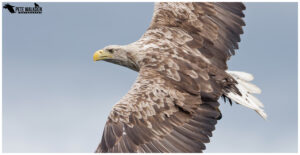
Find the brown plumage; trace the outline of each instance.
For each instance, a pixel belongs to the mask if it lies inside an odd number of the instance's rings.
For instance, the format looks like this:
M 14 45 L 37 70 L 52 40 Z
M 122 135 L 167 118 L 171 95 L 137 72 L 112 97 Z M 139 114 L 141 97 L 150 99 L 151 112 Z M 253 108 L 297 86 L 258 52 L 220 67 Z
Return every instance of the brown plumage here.
M 238 98 L 247 96 L 251 93 L 258 93 L 259 89 L 243 93 L 242 89 L 237 87 L 243 77 L 238 75 L 235 77 L 225 71 L 227 67 L 226 62 L 238 47 L 237 43 L 240 41 L 240 36 L 243 32 L 242 28 L 245 24 L 242 18 L 245 7 L 242 3 L 202 3 L 156 3 L 153 18 L 150 26 L 143 36 L 136 42 L 125 46 L 109 46 L 95 53 L 94 60 L 103 60 L 130 68 L 139 72 L 139 76 L 129 92 L 112 109 L 105 126 L 101 142 L 95 152 L 202 152 L 205 148 L 204 143 L 208 143 L 217 122 L 221 117 L 218 100 L 223 95 L 243 105 L 249 104 Z M 249 101 L 250 106 L 264 117 L 260 104 Z

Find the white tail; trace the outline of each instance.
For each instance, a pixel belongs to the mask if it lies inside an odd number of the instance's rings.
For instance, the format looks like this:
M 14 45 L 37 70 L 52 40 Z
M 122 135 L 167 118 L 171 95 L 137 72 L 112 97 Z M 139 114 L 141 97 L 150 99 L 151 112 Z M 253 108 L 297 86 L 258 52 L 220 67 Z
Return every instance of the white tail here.
M 229 92 L 224 95 L 226 96 L 237 103 L 247 107 L 256 111 L 259 115 L 265 119 L 267 118 L 267 115 L 262 108 L 263 108 L 263 104 L 255 97 L 251 94 L 260 94 L 261 92 L 261 90 L 255 85 L 250 83 L 249 81 L 251 81 L 254 79 L 252 75 L 248 73 L 236 71 L 225 71 L 228 73 L 239 83 L 235 85 L 238 89 L 242 95 L 242 96 L 233 92 Z

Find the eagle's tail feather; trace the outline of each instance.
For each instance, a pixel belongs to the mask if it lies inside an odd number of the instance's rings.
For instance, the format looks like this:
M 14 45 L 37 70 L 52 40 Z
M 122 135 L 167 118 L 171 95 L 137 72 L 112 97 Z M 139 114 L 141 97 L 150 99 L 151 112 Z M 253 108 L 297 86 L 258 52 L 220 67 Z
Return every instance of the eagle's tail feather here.
M 233 91 L 226 92 L 225 95 L 225 96 L 239 104 L 240 104 L 256 111 L 259 115 L 265 119 L 267 118 L 267 115 L 262 108 L 263 108 L 263 104 L 252 94 L 260 94 L 261 92 L 261 90 L 255 85 L 250 83 L 250 81 L 252 81 L 254 79 L 252 75 L 248 73 L 235 71 L 225 71 L 229 74 L 239 83 L 235 85 L 242 95 L 242 96 L 238 94 Z

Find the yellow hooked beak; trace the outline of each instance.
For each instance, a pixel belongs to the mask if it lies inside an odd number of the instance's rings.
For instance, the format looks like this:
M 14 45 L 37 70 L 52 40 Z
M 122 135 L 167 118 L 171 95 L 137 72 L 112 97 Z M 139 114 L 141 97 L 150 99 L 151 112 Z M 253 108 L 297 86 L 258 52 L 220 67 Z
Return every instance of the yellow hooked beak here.
M 105 50 L 99 50 L 95 52 L 93 56 L 93 60 L 96 61 L 107 59 L 111 59 L 113 56 L 114 55 L 109 52 Z

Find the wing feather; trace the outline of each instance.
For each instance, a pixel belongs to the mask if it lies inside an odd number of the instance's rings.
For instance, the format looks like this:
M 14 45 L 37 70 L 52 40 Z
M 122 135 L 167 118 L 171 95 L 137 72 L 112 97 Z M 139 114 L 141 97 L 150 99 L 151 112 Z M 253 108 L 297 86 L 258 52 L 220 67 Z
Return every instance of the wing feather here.
M 186 42 L 186 40 L 181 40 L 193 48 L 198 48 L 199 51 L 209 59 L 212 64 L 222 69 L 227 69 L 226 61 L 233 55 L 235 54 L 234 49 L 238 49 L 238 42 L 240 42 L 240 35 L 244 33 L 242 28 L 245 24 L 242 18 L 244 17 L 243 11 L 245 7 L 243 3 L 222 2 L 210 3 L 203 2 L 185 3 L 177 2 L 179 3 L 173 3 L 161 2 L 155 4 L 155 9 L 152 21 L 148 31 L 158 29 L 164 27 L 177 28 L 186 32 L 192 39 Z
M 175 90 L 173 85 L 157 72 L 151 69 L 143 69 L 134 85 L 127 95 L 117 104 L 114 107 L 105 126 L 101 142 L 101 143 L 95 152 L 202 152 L 205 148 L 204 142 L 205 143 L 209 142 L 209 138 L 212 134 L 216 121 L 220 114 L 217 109 L 218 105 L 212 106 L 202 101 L 198 97 L 200 96 L 190 96 L 184 91 L 179 91 Z M 143 117 L 137 117 L 135 114 L 146 110 L 155 109 L 150 107 L 154 105 L 160 110 L 154 114 L 151 112 L 145 113 Z M 180 101 L 184 103 L 185 106 L 190 106 L 189 111 L 185 111 L 181 106 L 176 104 Z M 161 102 L 164 103 L 162 107 L 157 107 Z M 151 95 L 153 91 L 157 91 L 155 96 Z M 139 112 L 134 110 L 140 109 L 132 107 L 141 107 Z M 156 100 L 154 99 L 158 96 L 162 98 Z M 127 107 L 124 107 L 124 102 L 126 102 Z M 186 98 L 198 98 L 194 100 Z M 190 101 L 196 101 L 192 103 L 186 103 Z M 141 106 L 142 101 L 146 103 Z M 176 93 L 172 93 L 173 90 L 178 92 Z M 124 108 L 118 108 L 118 106 L 122 106 Z M 126 119 L 126 117 L 131 117 L 131 119 Z M 118 117 L 122 117 L 124 119 L 119 119 Z M 152 82 L 152 86 L 148 84 Z M 128 112 L 130 116 L 126 115 Z

